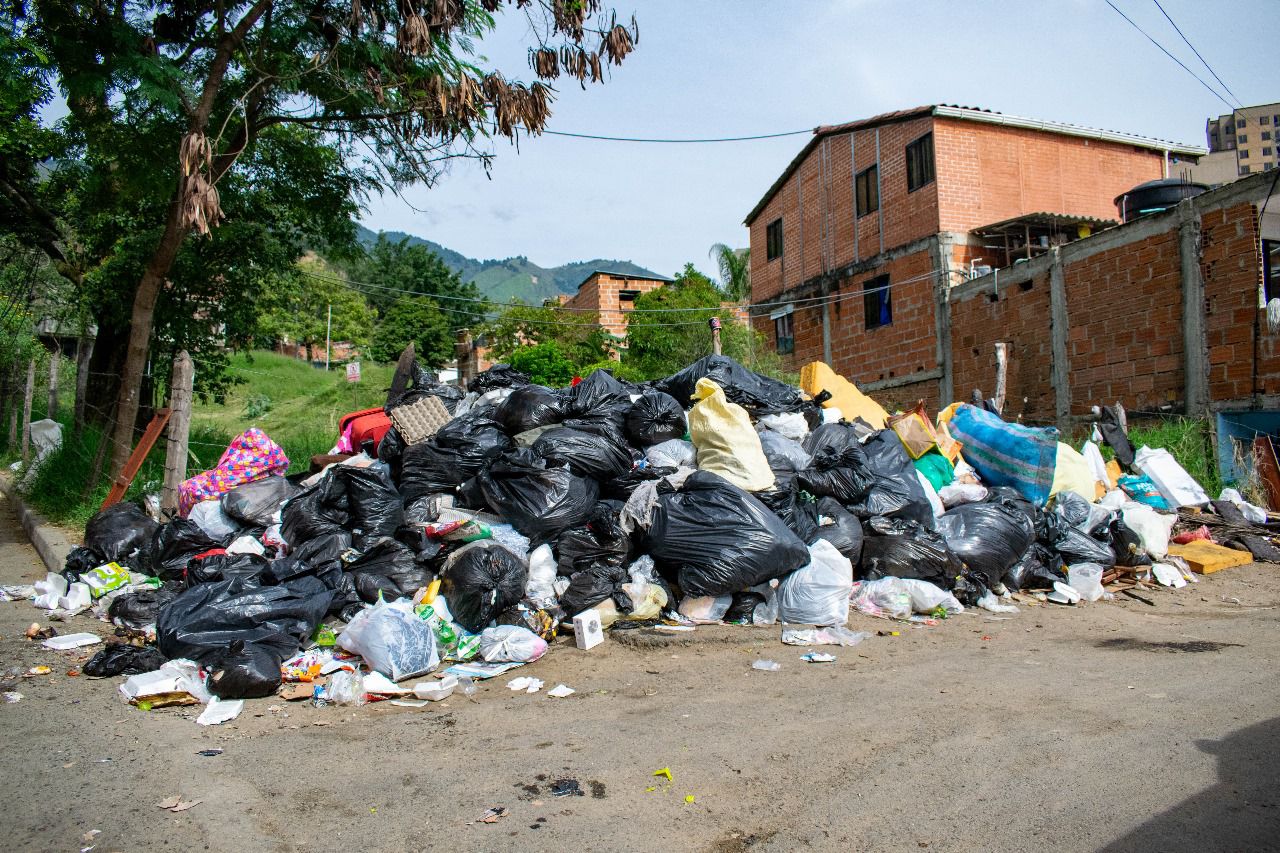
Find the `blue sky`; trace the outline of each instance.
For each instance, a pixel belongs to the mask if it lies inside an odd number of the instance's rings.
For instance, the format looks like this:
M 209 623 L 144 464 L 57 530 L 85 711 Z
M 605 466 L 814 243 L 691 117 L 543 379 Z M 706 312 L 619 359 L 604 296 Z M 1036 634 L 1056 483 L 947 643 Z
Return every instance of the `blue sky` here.
M 562 83 L 549 128 L 568 132 L 639 137 L 721 137 L 799 130 L 927 103 L 951 103 L 1204 145 L 1204 121 L 1229 109 L 1100 0 L 798 0 L 792 2 L 636 0 L 618 12 L 634 10 L 640 26 L 640 45 L 605 85 L 580 90 L 575 82 Z M 372 199 L 364 223 L 372 228 L 412 232 L 479 259 L 523 255 L 544 266 L 597 257 L 632 260 L 668 276 L 690 261 L 710 272 L 708 249 L 715 242 L 746 246 L 745 215 L 807 139 L 803 136 L 754 142 L 690 145 L 627 144 L 546 136 L 521 140 L 520 149 L 498 142 L 490 180 L 475 164 L 457 164 L 436 187 Z M 1244 105 L 1280 101 L 1280 3 L 1275 0 L 1160 0 L 1167 12 Z M 1112 1 L 1206 81 L 1215 82 L 1150 0 Z M 528 79 L 524 22 L 510 13 L 482 50 L 507 75 Z

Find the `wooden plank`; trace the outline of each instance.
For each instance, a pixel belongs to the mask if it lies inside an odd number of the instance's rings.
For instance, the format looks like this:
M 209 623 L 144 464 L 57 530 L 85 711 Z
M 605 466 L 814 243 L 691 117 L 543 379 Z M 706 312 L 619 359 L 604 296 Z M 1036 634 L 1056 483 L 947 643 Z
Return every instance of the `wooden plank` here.
M 1232 549 L 1204 540 L 1197 540 L 1184 545 L 1170 544 L 1168 554 L 1184 558 L 1192 570 L 1200 574 L 1209 574 L 1253 562 L 1253 557 L 1249 552 Z
M 186 465 L 189 448 L 189 430 L 193 393 L 194 368 L 188 353 L 184 349 L 174 360 L 170 389 L 170 406 L 172 413 L 168 426 L 165 471 L 161 500 L 161 508 L 163 512 L 176 513 L 179 505 L 179 486 L 186 478 Z
M 168 421 L 170 416 L 170 409 L 163 408 L 156 411 L 145 432 L 128 459 L 118 478 L 114 481 L 108 494 L 101 507 L 100 511 L 113 505 L 121 500 Z

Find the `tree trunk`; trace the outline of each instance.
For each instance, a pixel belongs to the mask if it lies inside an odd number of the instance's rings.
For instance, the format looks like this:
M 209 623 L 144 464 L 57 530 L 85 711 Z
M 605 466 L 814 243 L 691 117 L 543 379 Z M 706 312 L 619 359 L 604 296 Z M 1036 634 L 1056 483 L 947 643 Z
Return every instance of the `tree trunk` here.
M 21 444 L 21 455 L 24 465 L 29 461 L 31 413 L 35 384 L 35 371 L 36 363 L 34 356 L 28 362 L 23 404 Z
M 82 438 L 85 421 L 85 409 L 89 383 L 91 361 L 95 345 L 95 338 L 89 336 L 87 330 L 88 325 L 87 321 L 82 321 L 83 325 L 81 334 L 77 344 L 76 363 L 76 381 L 73 423 L 73 433 L 76 439 Z
M 58 383 L 61 358 L 61 351 L 59 345 L 55 339 L 55 345 L 51 352 L 48 385 L 48 393 L 46 418 L 56 420 L 58 413 Z

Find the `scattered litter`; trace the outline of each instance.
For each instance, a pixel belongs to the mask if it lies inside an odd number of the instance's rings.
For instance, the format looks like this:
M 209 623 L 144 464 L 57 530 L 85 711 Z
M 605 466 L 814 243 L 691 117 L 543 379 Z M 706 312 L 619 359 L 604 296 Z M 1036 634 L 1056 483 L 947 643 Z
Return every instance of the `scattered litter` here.
M 214 757 L 223 754 L 224 750 L 220 748 L 212 748 L 198 751 L 194 754 L 204 757 Z
M 24 694 L 17 691 L 6 691 L 2 694 L 5 704 L 14 704 L 24 699 Z
M 559 684 L 554 688 L 547 692 L 547 696 L 554 698 L 565 698 L 575 693 L 575 690 L 563 684 Z
M 684 801 L 687 804 L 691 804 L 695 803 L 695 796 L 691 794 L 685 796 Z
M 67 635 L 56 636 L 45 640 L 42 644 L 44 648 L 60 651 L 74 649 L 101 643 L 103 639 L 95 634 L 85 632 Z
M 656 777 L 665 777 L 669 782 L 673 781 L 673 776 L 669 767 L 663 767 L 653 772 L 652 775 Z
M 574 779 L 560 779 L 555 782 L 550 789 L 551 794 L 556 797 L 579 796 L 585 796 L 584 792 L 581 788 L 579 781 Z
M 157 807 L 174 813 L 186 811 L 203 802 L 203 800 L 183 800 L 181 795 L 174 795 L 163 800 L 156 804 Z
M 28 669 L 27 674 L 32 676 L 49 674 L 53 670 L 48 665 L 37 665 Z
M 766 659 L 759 659 L 753 662 L 752 667 L 753 669 L 763 671 L 778 671 L 781 667 L 779 663 L 775 661 Z
M 830 653 L 810 652 L 801 656 L 801 660 L 810 663 L 827 663 L 836 661 L 836 657 Z
M 824 628 L 800 629 L 784 629 L 781 640 L 783 644 L 795 646 L 835 645 L 848 647 L 857 645 L 872 635 L 868 632 L 853 631 L 844 627 L 828 627 Z
M 507 683 L 508 688 L 515 692 L 525 692 L 531 694 L 538 692 L 544 686 L 544 682 L 540 679 L 528 676 L 522 676 L 510 680 Z
M 475 822 L 490 824 L 495 823 L 501 818 L 507 816 L 509 812 L 507 808 L 498 806 L 487 809 Z
M 218 725 L 236 719 L 243 710 L 245 700 L 240 699 L 232 700 L 222 700 L 215 697 L 210 700 L 205 709 L 195 721 L 202 726 Z

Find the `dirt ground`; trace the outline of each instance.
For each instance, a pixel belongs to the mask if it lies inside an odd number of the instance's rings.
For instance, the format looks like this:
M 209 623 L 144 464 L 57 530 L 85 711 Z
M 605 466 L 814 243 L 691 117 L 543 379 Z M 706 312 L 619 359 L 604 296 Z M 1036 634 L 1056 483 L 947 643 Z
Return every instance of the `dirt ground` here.
M 139 711 L 120 699 L 116 680 L 66 676 L 89 655 L 47 651 L 23 638 L 23 628 L 42 615 L 25 602 L 0 603 L 0 673 L 47 663 L 54 673 L 20 679 L 21 702 L 2 705 L 5 850 L 619 850 L 979 850 L 1236 851 L 1277 849 L 1280 824 L 1280 681 L 1275 676 L 1280 650 L 1280 571 L 1255 564 L 1223 572 L 1181 591 L 1152 591 L 1153 607 L 1127 598 L 1070 609 L 1039 605 L 1008 617 L 964 613 L 934 628 L 900 626 L 854 614 L 853 628 L 902 632 L 835 651 L 836 663 L 808 664 L 771 629 L 700 629 L 692 642 L 644 649 L 612 639 L 588 653 L 558 643 L 544 659 L 519 671 L 578 690 L 566 700 L 510 692 L 501 678 L 482 686 L 474 700 L 457 697 L 421 710 L 378 705 L 350 709 L 253 699 L 237 721 L 207 729 L 195 725 L 196 708 Z M 31 582 L 44 572 L 7 506 L 0 506 L 0 583 Z M 177 815 L 156 807 L 160 800 L 176 793 L 200 803 Z M 106 624 L 79 616 L 59 629 L 111 633 Z M 550 788 L 561 779 L 578 780 L 582 796 L 554 797 Z M 777 673 L 751 670 L 761 656 L 781 663 Z M 476 820 L 497 805 L 509 813 L 490 825 Z M 672 781 L 652 774 L 666 766 Z

